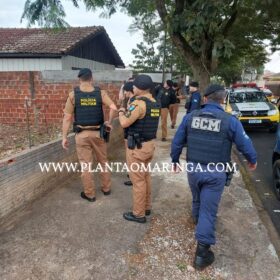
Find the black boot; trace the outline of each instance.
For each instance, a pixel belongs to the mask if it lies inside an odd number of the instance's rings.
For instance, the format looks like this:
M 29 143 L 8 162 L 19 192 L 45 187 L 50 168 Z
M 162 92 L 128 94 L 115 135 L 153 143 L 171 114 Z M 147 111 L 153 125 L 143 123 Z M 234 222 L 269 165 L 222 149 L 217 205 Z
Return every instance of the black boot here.
M 201 270 L 210 265 L 214 262 L 215 259 L 214 254 L 210 249 L 210 245 L 199 243 L 198 242 L 197 247 L 194 262 L 194 267 Z
M 138 217 L 133 214 L 133 212 L 127 212 L 123 214 L 124 219 L 129 220 L 127 221 L 132 221 L 140 223 L 146 223 L 146 219 L 145 215 L 144 217 Z

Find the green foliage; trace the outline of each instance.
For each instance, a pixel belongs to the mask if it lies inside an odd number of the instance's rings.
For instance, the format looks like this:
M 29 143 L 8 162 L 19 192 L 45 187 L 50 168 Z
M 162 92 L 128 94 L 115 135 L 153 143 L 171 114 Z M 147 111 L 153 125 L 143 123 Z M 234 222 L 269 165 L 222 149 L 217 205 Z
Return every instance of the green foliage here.
M 158 64 L 158 57 L 156 54 L 154 47 L 150 46 L 148 46 L 143 42 L 139 43 L 141 44 L 137 44 L 137 49 L 132 49 L 132 53 L 134 56 L 133 64 L 129 66 L 134 68 L 137 72 L 154 72 L 157 70 Z
M 226 85 L 229 85 L 241 79 L 242 72 L 251 69 L 256 69 L 258 74 L 262 74 L 263 70 L 263 66 L 267 61 L 267 56 L 264 45 L 257 45 L 245 46 L 245 45 L 241 48 L 237 49 L 231 57 L 226 59 L 223 59 L 218 66 L 218 67 L 214 74 L 220 77 L 225 81 Z
M 174 46 L 171 40 L 170 36 L 167 35 L 165 40 L 164 32 L 164 28 L 162 24 L 154 13 L 149 14 L 144 17 L 136 17 L 133 24 L 129 28 L 130 33 L 137 32 L 141 31 L 143 35 L 143 42 L 137 44 L 137 48 L 132 50 L 132 54 L 134 55 L 134 60 L 131 66 L 135 71 L 140 72 L 159 72 L 163 71 L 163 63 L 165 66 L 165 71 L 169 72 L 182 73 L 191 73 L 190 67 L 186 63 L 182 56 Z M 165 55 L 165 64 L 163 60 L 163 59 Z
M 260 66 L 259 61 L 250 58 L 250 52 L 255 51 L 260 47 L 265 57 L 263 41 L 269 40 L 272 52 L 279 48 L 280 42 L 280 1 L 275 0 L 177 0 L 71 0 L 74 6 L 79 7 L 79 3 L 83 2 L 88 10 L 103 9 L 103 15 L 110 16 L 120 10 L 137 19 L 136 24 L 140 25 L 155 17 L 159 19 L 162 27 L 167 31 L 174 48 L 183 61 L 190 66 L 196 79 L 200 80 L 203 85 L 209 82 L 210 75 L 217 74 L 222 75 L 222 70 L 230 75 L 230 71 L 237 74 L 244 59 Z M 64 10 L 60 0 L 27 0 L 22 18 L 28 19 L 29 25 L 37 24 L 49 27 L 58 26 L 56 27 L 66 26 Z M 144 38 L 146 43 L 138 44 L 139 51 L 135 50 L 136 60 L 146 55 L 151 56 L 157 53 L 154 45 L 149 42 L 150 38 Z M 153 67 L 154 59 L 147 67 Z M 163 58 L 160 54 L 159 59 Z
M 41 26 L 50 27 L 56 27 L 60 28 L 69 26 L 64 19 L 66 15 L 63 7 L 60 0 L 27 0 L 25 4 L 24 11 L 21 20 L 26 17 L 29 26 L 33 25 L 36 23 Z M 73 0 L 73 4 L 77 5 L 77 1 Z

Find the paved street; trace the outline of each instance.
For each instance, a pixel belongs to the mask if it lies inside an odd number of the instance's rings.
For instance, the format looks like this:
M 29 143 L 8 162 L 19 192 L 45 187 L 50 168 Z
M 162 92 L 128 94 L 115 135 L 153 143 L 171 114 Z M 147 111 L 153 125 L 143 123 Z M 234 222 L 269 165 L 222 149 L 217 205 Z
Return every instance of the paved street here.
M 256 171 L 250 173 L 257 192 L 263 204 L 264 209 L 267 211 L 275 227 L 280 235 L 280 201 L 277 200 L 273 190 L 272 175 L 272 154 L 276 139 L 276 134 L 270 133 L 266 130 L 263 129 L 259 130 L 248 130 L 247 133 L 251 138 L 257 151 L 258 157 L 258 166 Z

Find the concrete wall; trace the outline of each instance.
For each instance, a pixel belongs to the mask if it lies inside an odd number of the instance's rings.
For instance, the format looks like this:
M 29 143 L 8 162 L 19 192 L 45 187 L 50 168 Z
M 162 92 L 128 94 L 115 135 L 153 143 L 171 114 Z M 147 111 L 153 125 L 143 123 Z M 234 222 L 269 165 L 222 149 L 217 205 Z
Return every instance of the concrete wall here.
M 125 80 L 129 80 L 127 79 L 132 76 L 132 71 L 128 70 L 105 70 L 103 71 L 98 71 L 93 73 L 93 76 L 94 80 L 97 84 L 101 83 L 120 82 L 121 82 Z M 42 78 L 43 81 L 47 83 L 56 83 L 65 82 L 63 83 L 71 82 L 77 80 L 78 70 L 66 70 L 62 71 L 43 71 L 41 72 Z
M 102 63 L 86 59 L 79 58 L 72 56 L 64 56 L 66 57 L 62 57 L 61 64 L 62 62 L 62 70 L 72 70 L 72 67 L 79 68 L 89 68 L 94 71 L 114 70 L 115 70 L 115 66 L 113 65 Z M 45 69 L 43 70 L 47 70 L 49 69 Z
M 74 135 L 69 137 L 70 142 L 70 146 L 68 151 L 63 150 L 61 144 L 61 139 L 47 143 L 31 149 L 26 150 L 18 154 L 4 159 L 0 161 L 0 223 L 7 220 L 14 212 L 18 212 L 24 207 L 28 205 L 34 200 L 41 196 L 48 191 L 64 182 L 72 176 L 78 176 L 79 173 L 69 173 L 65 170 L 64 172 L 41 172 L 39 162 L 70 162 L 74 163 L 78 162 L 75 150 Z M 123 131 L 117 119 L 115 119 L 113 125 L 113 129 L 108 147 L 108 159 L 112 161 L 120 160 L 120 159 L 124 160 L 124 154 L 123 150 L 124 144 L 123 135 Z M 79 196 L 79 191 L 77 188 L 77 196 Z
M 0 220 L 14 211 L 26 205 L 54 186 L 56 186 L 67 178 L 69 174 L 65 172 L 61 173 L 49 172 L 51 173 L 41 173 L 38 162 L 56 162 L 60 161 L 67 162 L 76 162 L 76 155 L 74 151 L 74 139 L 73 135 L 70 139 L 71 147 L 67 152 L 62 149 L 61 144 L 61 140 L 54 141 L 25 151 L 0 161 Z

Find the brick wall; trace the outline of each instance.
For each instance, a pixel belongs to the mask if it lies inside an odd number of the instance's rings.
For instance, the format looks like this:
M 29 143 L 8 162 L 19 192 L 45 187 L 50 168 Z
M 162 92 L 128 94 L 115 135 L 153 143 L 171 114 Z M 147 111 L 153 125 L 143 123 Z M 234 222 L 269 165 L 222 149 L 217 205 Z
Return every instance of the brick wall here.
M 74 163 L 78 162 L 75 150 L 74 139 L 73 135 L 69 137 L 70 145 L 68 151 L 63 150 L 61 146 L 61 139 L 44 144 L 24 151 L 20 153 L 4 159 L 0 161 L 0 225 L 10 219 L 13 213 L 19 213 L 22 208 L 29 205 L 34 200 L 42 196 L 46 192 L 59 185 L 74 176 L 79 176 L 79 173 L 70 173 L 65 170 L 64 172 L 41 172 L 39 162 L 70 162 Z M 124 148 L 123 131 L 116 118 L 113 123 L 113 129 L 110 141 L 108 145 L 108 157 L 109 161 L 114 161 L 119 160 L 124 161 Z M 79 194 L 80 189 L 77 189 L 77 196 Z
M 59 80 L 45 80 L 42 76 L 42 72 L 0 72 L 0 123 L 7 124 L 26 124 L 27 120 L 27 112 L 30 125 L 44 125 L 61 123 L 63 115 L 63 109 L 67 98 L 70 91 L 73 90 L 73 87 L 78 85 L 76 77 L 76 71 L 73 71 L 72 80 L 63 81 Z M 117 101 L 119 89 L 122 81 L 105 81 L 101 78 L 95 83 L 102 89 L 107 90 L 109 95 L 115 103 Z M 27 104 L 28 110 L 25 108 Z

